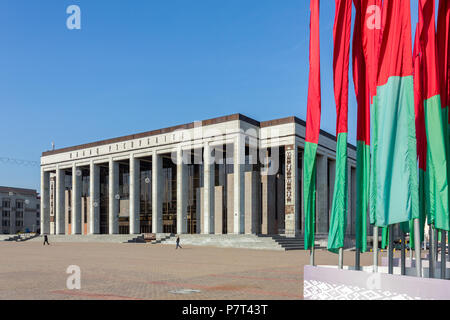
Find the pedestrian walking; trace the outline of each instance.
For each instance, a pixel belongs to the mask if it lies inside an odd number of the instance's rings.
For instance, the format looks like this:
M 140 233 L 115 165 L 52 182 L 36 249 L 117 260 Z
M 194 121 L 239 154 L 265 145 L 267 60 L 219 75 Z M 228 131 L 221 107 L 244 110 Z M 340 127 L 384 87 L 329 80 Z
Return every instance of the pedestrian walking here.
M 180 244 L 180 240 L 179 236 L 177 236 L 176 243 L 176 249 L 181 248 L 182 249 L 181 245 Z
M 47 244 L 48 245 L 49 245 L 48 238 L 48 237 L 45 233 L 44 237 L 44 241 L 43 245 Z

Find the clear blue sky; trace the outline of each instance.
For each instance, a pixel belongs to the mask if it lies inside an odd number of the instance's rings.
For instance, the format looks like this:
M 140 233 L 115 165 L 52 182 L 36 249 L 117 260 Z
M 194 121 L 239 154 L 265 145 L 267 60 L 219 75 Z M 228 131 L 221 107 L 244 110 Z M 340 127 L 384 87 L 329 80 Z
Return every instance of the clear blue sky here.
M 51 148 L 51 142 L 55 141 L 58 148 L 195 121 L 238 112 L 261 121 L 294 115 L 305 120 L 308 80 L 309 0 L 129 0 L 0 0 L 0 100 L 1 106 L 0 157 L 5 157 L 38 161 L 42 152 Z M 321 8 L 322 118 L 322 129 L 335 134 L 335 109 L 332 75 L 334 0 L 323 0 Z M 0 163 L 0 185 L 35 188 L 40 190 L 39 168 Z M 66 8 L 73 4 L 79 5 L 82 13 L 82 30 L 68 30 L 66 26 Z M 356 103 L 350 69 L 349 141 L 355 144 L 356 128 Z M 412 0 L 413 27 L 417 20 L 417 0 Z

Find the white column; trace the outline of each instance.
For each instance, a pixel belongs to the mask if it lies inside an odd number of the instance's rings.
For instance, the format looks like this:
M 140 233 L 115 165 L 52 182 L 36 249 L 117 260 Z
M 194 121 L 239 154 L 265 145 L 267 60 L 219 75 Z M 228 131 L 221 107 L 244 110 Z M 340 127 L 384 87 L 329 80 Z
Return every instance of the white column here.
M 56 212 L 55 216 L 56 224 L 56 234 L 65 234 L 65 220 L 64 222 L 65 214 L 65 171 L 61 169 L 57 168 L 56 171 L 56 187 L 55 202 Z
M 115 198 L 118 193 L 119 189 L 119 162 L 114 162 L 112 158 L 110 158 L 109 163 L 109 234 L 118 234 L 118 220 L 119 208 L 118 204 L 120 200 Z
M 285 234 L 288 236 L 295 236 L 299 235 L 299 222 L 300 208 L 297 195 L 300 191 L 298 175 L 299 177 L 298 160 L 298 149 L 296 144 L 286 146 L 285 157 Z
M 204 201 L 203 224 L 203 234 L 210 234 L 214 232 L 214 213 L 215 183 L 215 173 L 214 158 L 212 154 L 213 148 L 210 147 L 208 143 L 205 143 L 204 150 Z
M 130 158 L 130 182 L 129 186 L 130 190 L 129 207 L 129 228 L 130 234 L 140 234 L 140 160 L 135 158 L 133 153 Z
M 234 234 L 243 234 L 245 230 L 245 142 L 243 134 L 239 134 L 236 138 L 234 145 L 234 154 L 233 152 L 234 160 L 234 213 L 230 213 L 234 215 Z
M 40 231 L 42 235 L 50 233 L 50 173 L 45 171 L 41 168 L 41 189 L 40 212 L 40 220 L 41 224 Z
M 72 171 L 72 210 L 72 234 L 82 234 L 81 211 L 81 182 L 82 178 L 81 169 L 78 169 L 74 163 Z
M 155 150 L 152 157 L 152 233 L 162 233 L 163 230 L 162 225 L 162 212 L 163 182 L 163 166 L 162 157 L 157 154 L 156 150 Z
M 91 160 L 90 167 L 90 185 L 89 216 L 90 221 L 89 222 L 89 234 L 99 234 L 100 230 L 100 169 L 98 165 L 95 165 Z
M 183 152 L 181 149 L 177 151 L 177 234 L 185 234 L 187 231 L 187 216 L 188 194 L 188 172 L 187 167 L 183 156 Z

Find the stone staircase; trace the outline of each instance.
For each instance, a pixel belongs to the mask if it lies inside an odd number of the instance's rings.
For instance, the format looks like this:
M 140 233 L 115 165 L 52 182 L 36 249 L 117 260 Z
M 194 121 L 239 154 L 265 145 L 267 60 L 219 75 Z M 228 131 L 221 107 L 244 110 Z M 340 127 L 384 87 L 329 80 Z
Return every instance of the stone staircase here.
M 159 244 L 165 241 L 171 239 L 169 238 L 175 237 L 176 240 L 176 237 L 172 234 L 156 234 L 156 240 L 151 241 L 151 244 Z
M 26 233 L 25 234 L 7 235 L 0 235 L 0 241 L 14 241 L 18 242 L 23 241 L 27 241 L 36 237 L 38 237 L 40 236 L 36 234 Z
M 236 248 L 260 250 L 276 250 L 280 251 L 295 250 L 303 250 L 303 240 L 299 238 L 290 239 L 282 236 L 269 236 L 247 235 L 233 235 L 229 234 L 225 235 L 206 235 L 200 234 L 190 235 L 184 234 L 180 236 L 180 242 L 181 246 L 185 245 L 200 246 L 208 246 L 226 248 Z M 176 236 L 172 236 L 160 242 L 161 244 L 168 245 L 175 245 L 176 241 Z
M 0 241 L 17 241 L 21 238 L 20 237 L 19 235 L 3 235 L 1 236 L 0 237 Z
M 48 235 L 48 239 L 50 243 L 55 242 L 64 242 L 68 243 L 72 242 L 76 243 L 81 242 L 86 243 L 90 242 L 105 243 L 128 243 L 130 242 L 135 243 L 139 243 L 140 235 Z M 28 241 L 43 241 L 43 235 L 29 240 Z
M 293 238 L 282 235 L 240 235 L 226 234 L 222 235 L 186 234 L 181 234 L 180 239 L 180 245 L 207 246 L 225 248 L 236 248 L 260 250 L 276 250 L 281 251 L 300 250 L 304 250 L 304 242 L 303 237 L 297 237 Z M 94 242 L 101 243 L 145 243 L 143 233 L 136 235 L 48 235 L 49 242 L 84 243 Z M 1 235 L 0 241 L 32 241 L 43 242 L 43 236 L 39 235 L 35 236 L 15 235 Z M 175 246 L 176 242 L 176 235 L 164 233 L 156 234 L 156 240 L 152 240 L 147 244 L 156 244 L 171 245 Z
M 266 238 L 270 238 L 274 241 L 282 248 L 286 251 L 295 250 L 304 250 L 304 238 L 302 237 L 288 237 L 284 235 L 269 235 L 267 236 L 263 235 L 259 235 L 259 237 Z
M 160 233 L 162 234 L 156 234 L 156 240 L 153 240 L 148 243 L 154 244 L 158 244 L 168 239 L 174 235 L 172 234 Z M 142 235 L 135 235 L 133 239 L 130 239 L 126 242 L 131 243 L 146 243 L 145 239 L 144 238 L 144 234 L 140 234 Z

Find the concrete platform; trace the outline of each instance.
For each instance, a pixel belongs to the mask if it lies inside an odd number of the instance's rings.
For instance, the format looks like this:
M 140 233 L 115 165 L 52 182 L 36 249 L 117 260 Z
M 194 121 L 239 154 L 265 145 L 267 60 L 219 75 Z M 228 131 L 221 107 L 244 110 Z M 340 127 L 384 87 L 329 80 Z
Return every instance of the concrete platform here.
M 374 273 L 371 266 L 364 267 L 362 271 L 356 271 L 351 267 L 345 267 L 341 271 L 335 266 L 321 266 L 315 267 L 309 266 L 305 266 L 304 271 L 304 298 L 315 300 L 428 300 L 439 299 L 450 300 L 450 280 L 430 279 L 425 277 L 421 278 L 413 276 L 399 276 L 400 268 L 394 267 L 394 275 L 387 274 L 387 267 L 379 267 L 378 273 Z M 413 269 L 407 268 L 407 274 L 412 275 Z

